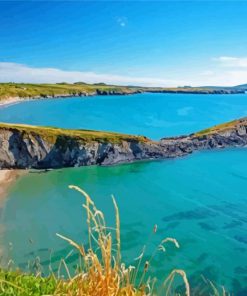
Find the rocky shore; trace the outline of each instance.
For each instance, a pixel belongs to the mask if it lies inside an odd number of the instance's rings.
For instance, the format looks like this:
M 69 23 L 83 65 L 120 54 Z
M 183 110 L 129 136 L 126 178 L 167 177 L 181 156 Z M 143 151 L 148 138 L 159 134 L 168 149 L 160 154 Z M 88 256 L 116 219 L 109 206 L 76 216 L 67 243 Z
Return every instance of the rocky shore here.
M 247 118 L 241 119 L 217 126 L 211 128 L 197 133 L 186 136 L 170 138 L 164 138 L 159 141 L 153 141 L 143 137 L 125 135 L 113 133 L 77 130 L 65 130 L 61 129 L 37 127 L 25 125 L 18 125 L 0 124 L 0 169 L 30 169 L 28 168 L 40 169 L 95 165 L 111 165 L 119 163 L 126 163 L 141 160 L 173 158 L 183 156 L 198 150 L 226 148 L 229 147 L 242 147 L 247 145 Z

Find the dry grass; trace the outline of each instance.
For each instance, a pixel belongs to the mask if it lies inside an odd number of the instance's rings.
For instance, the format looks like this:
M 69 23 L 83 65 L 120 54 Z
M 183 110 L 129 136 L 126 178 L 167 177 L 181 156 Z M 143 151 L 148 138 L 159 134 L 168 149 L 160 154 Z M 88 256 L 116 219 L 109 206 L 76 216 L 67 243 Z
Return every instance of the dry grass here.
M 79 244 L 72 240 L 58 233 L 58 237 L 66 241 L 79 252 L 80 257 L 77 272 L 72 276 L 66 262 L 66 258 L 61 260 L 57 276 L 52 272 L 49 278 L 41 277 L 39 270 L 36 275 L 27 275 L 14 272 L 5 272 L 0 269 L 0 295 L 19 296 L 40 295 L 97 296 L 137 296 L 164 295 L 168 296 L 175 295 L 191 296 L 190 285 L 187 277 L 185 271 L 178 269 L 172 270 L 168 276 L 164 276 L 164 280 L 162 285 L 158 292 L 155 288 L 156 280 L 149 275 L 150 266 L 157 252 L 164 252 L 167 244 L 171 244 L 176 248 L 180 247 L 176 239 L 169 237 L 163 239 L 154 251 L 152 255 L 144 263 L 145 245 L 141 254 L 135 259 L 136 263 L 135 266 L 127 266 L 122 262 L 121 257 L 120 218 L 118 207 L 114 197 L 112 197 L 115 213 L 115 227 L 107 227 L 103 213 L 98 209 L 93 201 L 87 193 L 77 186 L 69 186 L 69 188 L 77 191 L 83 195 L 85 199 L 83 207 L 86 211 L 87 217 L 88 241 L 83 244 Z M 211 290 L 209 294 L 202 295 L 228 296 L 223 287 L 220 292 L 212 282 L 204 280 Z M 179 293 L 173 288 L 175 277 L 179 277 L 182 284 L 179 288 Z M 60 277 L 60 272 L 63 267 L 67 274 L 67 281 Z M 153 234 L 157 233 L 157 224 L 153 229 Z
M 82 258 L 82 272 L 71 278 L 68 271 L 69 282 L 69 286 L 73 286 L 72 292 L 68 291 L 68 295 L 88 295 L 93 296 L 130 295 L 152 295 L 154 292 L 154 287 L 155 279 L 151 279 L 148 275 L 149 267 L 156 252 L 165 249 L 164 245 L 168 243 L 174 244 L 174 247 L 179 248 L 178 242 L 173 238 L 164 238 L 149 259 L 142 263 L 144 252 L 137 258 L 137 266 L 126 266 L 121 261 L 120 217 L 118 207 L 113 196 L 112 198 L 115 210 L 116 224 L 114 229 L 106 226 L 104 215 L 101 211 L 99 211 L 90 197 L 87 193 L 78 187 L 74 186 L 70 186 L 70 188 L 79 191 L 85 198 L 85 202 L 83 205 L 87 214 L 88 236 L 88 248 L 75 242 L 70 239 L 58 234 L 57 235 L 68 242 L 72 246 L 78 250 Z M 176 274 L 180 276 L 184 283 L 184 295 L 190 296 L 190 287 L 185 272 L 181 270 L 174 270 L 167 278 L 164 282 L 163 290 L 169 292 L 175 275 Z M 59 288 L 65 289 L 59 285 L 56 293 L 59 293 Z M 158 227 L 154 226 L 154 234 Z M 141 280 L 137 281 L 138 277 Z M 168 283 L 169 289 L 166 286 Z

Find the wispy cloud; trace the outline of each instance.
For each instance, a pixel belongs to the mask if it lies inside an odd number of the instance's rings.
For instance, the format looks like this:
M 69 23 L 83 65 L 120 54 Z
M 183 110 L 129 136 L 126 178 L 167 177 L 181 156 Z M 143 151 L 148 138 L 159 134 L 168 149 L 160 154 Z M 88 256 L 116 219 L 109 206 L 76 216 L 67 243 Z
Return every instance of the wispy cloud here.
M 31 66 L 16 63 L 0 62 L 0 82 L 15 82 L 38 83 L 48 83 L 67 82 L 72 83 L 80 81 L 88 83 L 96 83 L 103 82 L 108 84 L 123 85 L 155 86 L 160 87 L 169 87 L 189 85 L 194 86 L 210 85 L 221 86 L 230 86 L 247 83 L 247 68 L 243 67 L 235 68 L 228 68 L 220 67 L 212 71 L 208 69 L 203 70 L 199 73 L 193 71 L 187 73 L 185 79 L 183 75 L 180 71 L 177 72 L 175 77 L 153 76 L 132 76 L 116 75 L 108 73 L 101 73 L 78 71 L 68 71 L 55 68 L 47 68 L 29 67 Z
M 127 24 L 127 18 L 125 17 L 119 17 L 115 20 L 117 20 L 117 24 L 122 27 L 125 27 Z
M 247 68 L 247 57 L 236 57 L 226 56 L 223 56 L 212 59 L 220 63 L 221 66 L 229 67 L 240 68 Z
M 203 86 L 233 86 L 241 84 L 246 84 L 247 82 L 247 69 L 245 70 L 244 68 L 240 69 L 235 69 L 225 68 L 224 70 L 222 69 L 217 69 L 214 71 L 207 71 L 203 72 L 198 75 L 196 75 L 191 79 L 192 83 L 191 82 L 192 85 Z
M 59 69 L 53 68 L 38 68 L 30 67 L 26 65 L 14 63 L 0 62 L 0 82 L 22 82 L 43 83 L 47 83 L 68 82 L 72 83 L 74 82 L 81 81 L 89 83 L 95 83 L 104 82 L 109 84 L 126 85 L 154 86 L 172 86 L 183 85 L 187 83 L 187 81 L 152 77 L 135 77 L 118 75 L 106 74 L 100 74 L 92 72 L 74 71 L 67 71 Z

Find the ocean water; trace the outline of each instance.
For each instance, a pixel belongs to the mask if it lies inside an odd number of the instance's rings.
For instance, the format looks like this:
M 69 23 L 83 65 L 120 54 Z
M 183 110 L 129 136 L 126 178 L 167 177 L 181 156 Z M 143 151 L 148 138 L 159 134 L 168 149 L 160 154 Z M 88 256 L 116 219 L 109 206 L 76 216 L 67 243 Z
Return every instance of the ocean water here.
M 114 209 L 111 199 L 111 193 L 115 196 L 120 209 L 123 257 L 125 261 L 133 264 L 134 260 L 141 252 L 143 245 L 147 246 L 146 259 L 164 237 L 175 237 L 181 245 L 178 250 L 169 244 L 166 253 L 158 252 L 152 263 L 151 272 L 162 281 L 173 268 L 185 269 L 196 296 L 203 281 L 202 276 L 232 291 L 239 296 L 247 295 L 247 176 L 247 150 L 243 148 L 201 152 L 179 159 L 141 162 L 108 167 L 88 167 L 63 169 L 46 172 L 33 171 L 19 178 L 11 189 L 0 213 L 1 221 L 0 243 L 2 256 L 12 258 L 19 267 L 25 269 L 28 261 L 38 256 L 43 266 L 47 266 L 51 263 L 55 272 L 61 257 L 65 257 L 71 250 L 67 243 L 55 236 L 57 232 L 80 242 L 85 241 L 85 214 L 82 209 L 83 198 L 78 193 L 68 189 L 69 184 L 79 185 L 91 195 L 99 208 L 105 212 L 107 221 L 110 225 L 114 225 Z M 93 97 L 84 99 L 78 98 L 58 100 L 30 101 L 0 109 L 0 121 L 27 123 L 41 125 L 52 125 L 66 127 L 108 130 L 137 134 L 143 134 L 155 139 L 165 136 L 189 133 L 222 122 L 247 115 L 247 95 L 181 95 L 143 94 L 134 96 Z M 76 264 L 77 254 L 72 252 L 68 259 L 71 269 Z M 151 234 L 155 223 L 159 226 L 156 234 Z
M 112 131 L 140 135 L 145 135 L 154 139 L 158 139 L 167 136 L 191 133 L 208 127 L 213 125 L 241 117 L 247 116 L 247 95 L 199 95 L 167 94 L 138 94 L 140 95 L 122 96 L 98 96 L 94 97 L 53 100 L 36 100 L 14 105 L 0 110 L 0 121 L 15 123 L 23 123 L 71 128 L 79 128 Z

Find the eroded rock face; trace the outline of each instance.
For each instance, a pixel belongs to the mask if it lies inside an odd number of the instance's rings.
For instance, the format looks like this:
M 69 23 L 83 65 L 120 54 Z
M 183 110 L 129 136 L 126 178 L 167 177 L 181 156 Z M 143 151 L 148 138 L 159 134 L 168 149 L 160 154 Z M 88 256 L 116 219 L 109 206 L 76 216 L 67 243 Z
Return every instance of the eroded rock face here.
M 188 136 L 169 138 L 164 138 L 157 142 L 151 141 L 125 140 L 118 143 L 92 141 L 88 143 L 82 142 L 75 138 L 67 136 L 66 138 L 60 139 L 52 143 L 39 134 L 24 132 L 13 128 L 5 129 L 0 129 L 0 169 L 9 168 L 16 168 L 23 169 L 34 168 L 39 169 L 94 165 L 109 165 L 147 159 L 153 159 L 172 158 L 186 155 L 196 150 L 212 149 L 243 146 L 247 146 L 247 119 L 242 119 L 228 129 L 223 129 L 219 131 L 200 135 L 193 134 Z

